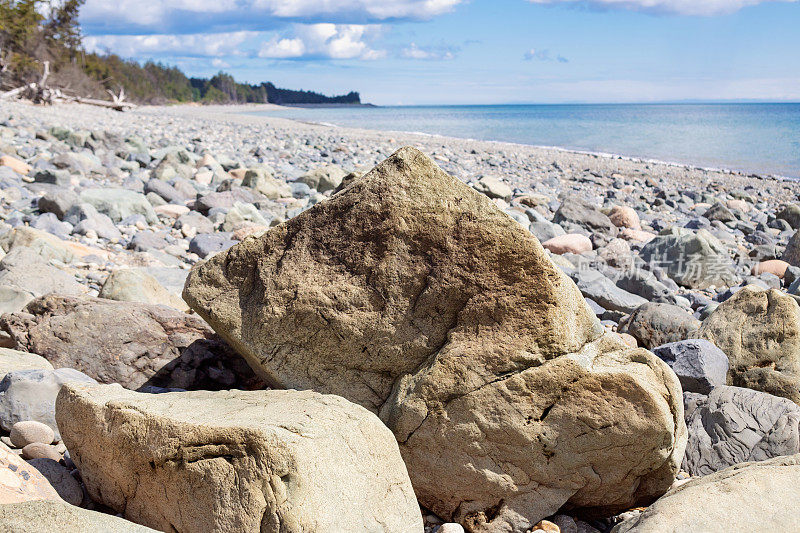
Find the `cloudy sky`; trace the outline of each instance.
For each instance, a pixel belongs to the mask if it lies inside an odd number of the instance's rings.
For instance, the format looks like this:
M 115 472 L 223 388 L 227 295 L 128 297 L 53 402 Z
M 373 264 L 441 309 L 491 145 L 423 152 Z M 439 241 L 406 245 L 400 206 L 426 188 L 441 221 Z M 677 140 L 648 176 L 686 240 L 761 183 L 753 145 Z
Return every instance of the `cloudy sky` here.
M 221 69 L 251 83 L 270 81 L 281 87 L 307 89 L 338 94 L 358 89 L 364 101 L 380 104 L 446 104 L 725 100 L 800 100 L 800 2 L 793 0 L 210 0 L 87 0 L 80 17 L 89 50 L 109 51 L 142 61 L 152 59 L 178 66 L 191 76 L 211 76 Z

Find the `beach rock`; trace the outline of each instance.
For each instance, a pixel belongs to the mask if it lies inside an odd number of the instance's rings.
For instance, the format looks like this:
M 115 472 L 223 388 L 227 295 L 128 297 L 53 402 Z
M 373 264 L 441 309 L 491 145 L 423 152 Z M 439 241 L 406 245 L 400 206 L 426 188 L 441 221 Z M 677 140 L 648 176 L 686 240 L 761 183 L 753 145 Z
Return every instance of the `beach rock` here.
M 0 348 L 0 381 L 9 372 L 17 370 L 26 370 L 39 369 L 52 370 L 53 368 L 49 361 L 42 357 L 36 354 L 4 348 Z
M 0 166 L 8 167 L 15 172 L 22 175 L 27 175 L 32 169 L 32 167 L 23 161 L 10 155 L 4 154 L 0 156 Z
M 50 459 L 56 461 L 61 461 L 61 454 L 57 452 L 53 446 L 37 442 L 33 442 L 23 447 L 21 451 L 21 455 L 25 460 L 38 459 Z
M 42 443 L 48 445 L 52 443 L 55 437 L 54 430 L 47 425 L 33 420 L 30 420 L 17 422 L 11 426 L 9 437 L 13 445 L 17 448 L 22 448 L 31 443 Z
M 735 216 L 726 206 L 721 203 L 717 202 L 708 209 L 707 209 L 703 215 L 707 219 L 711 221 L 732 222 L 736 220 Z
M 409 478 L 392 434 L 374 414 L 339 397 L 307 391 L 269 391 L 175 392 L 152 395 L 132 392 L 115 385 L 87 387 L 65 387 L 58 398 L 57 413 L 64 440 L 92 498 L 123 514 L 130 520 L 164 531 L 372 531 L 422 532 L 422 518 Z
M 56 531 L 68 531 L 72 533 L 156 533 L 156 530 L 145 527 L 115 516 L 82 508 L 56 501 L 26 501 L 28 502 L 0 505 L 0 529 L 11 532 L 42 533 L 52 533 Z
M 598 271 L 590 269 L 575 269 L 570 275 L 583 295 L 593 300 L 604 308 L 608 310 L 630 313 L 648 302 L 644 299 L 617 287 L 614 282 Z
M 766 461 L 743 463 L 709 475 L 694 479 L 672 490 L 635 518 L 615 526 L 611 533 L 648 533 L 687 532 L 721 533 L 752 531 L 793 531 L 797 525 L 796 518 L 792 512 L 776 512 L 776 509 L 793 509 L 800 505 L 800 486 L 796 483 L 800 472 L 800 455 L 774 458 Z
M 541 245 L 552 253 L 560 255 L 567 253 L 580 254 L 586 252 L 591 251 L 593 247 L 590 239 L 584 235 L 580 234 L 566 234 L 551 238 L 543 242 Z
M 249 203 L 256 203 L 261 196 L 248 188 L 236 187 L 229 190 L 218 192 L 212 192 L 198 197 L 195 203 L 195 209 L 204 215 L 207 215 L 211 209 L 218 208 L 230 209 L 236 202 Z
M 576 196 L 564 198 L 552 221 L 559 224 L 568 232 L 572 232 L 576 230 L 581 233 L 589 233 L 587 234 L 600 233 L 612 237 L 616 236 L 618 231 L 617 228 L 607 216 L 585 200 Z
M 50 484 L 47 479 L 32 466 L 19 457 L 4 444 L 0 443 L 0 510 L 4 509 L 9 504 L 39 500 L 62 501 L 56 491 Z M 26 528 L 20 531 L 30 531 Z
M 647 302 L 635 309 L 621 331 L 629 334 L 636 338 L 640 345 L 650 349 L 669 343 L 684 340 L 692 336 L 700 326 L 700 321 L 679 307 L 672 304 Z
M 179 217 L 174 224 L 175 229 L 195 228 L 197 232 L 201 234 L 206 233 L 214 233 L 214 223 L 206 217 L 195 211 L 191 211 Z
M 41 369 L 37 370 L 18 370 L 7 373 L 0 383 L 0 425 L 5 431 L 10 431 L 16 423 L 23 421 L 37 421 L 48 426 L 54 433 L 55 439 L 60 440 L 60 435 L 55 420 L 55 399 L 62 386 L 66 383 L 72 382 L 97 383 L 93 379 L 79 371 L 69 368 L 60 368 L 56 370 Z
M 0 262 L 0 286 L 16 291 L 18 295 L 10 300 L 0 301 L 0 312 L 18 312 L 30 301 L 39 296 L 53 292 L 73 296 L 78 296 L 86 293 L 87 289 L 75 280 L 73 276 L 56 267 L 52 266 L 32 248 L 19 246 L 12 249 Z
M 3 251 L 8 252 L 15 248 L 24 247 L 31 249 L 45 261 L 55 260 L 64 263 L 69 263 L 75 260 L 75 254 L 62 240 L 46 232 L 25 226 L 21 226 L 13 229 L 6 233 L 0 236 L 0 247 Z
M 783 279 L 787 268 L 791 265 L 788 262 L 780 260 L 766 260 L 758 263 L 752 267 L 751 271 L 752 275 L 757 276 L 764 273 L 773 274 L 779 278 Z
M 493 176 L 484 176 L 475 183 L 474 188 L 479 192 L 491 198 L 499 198 L 508 201 L 512 198 L 513 191 L 510 186 L 509 186 L 498 178 Z
M 81 191 L 80 200 L 93 206 L 97 211 L 110 217 L 115 223 L 133 215 L 142 215 L 149 224 L 158 224 L 158 218 L 152 206 L 142 194 L 126 189 L 102 188 L 92 188 Z
M 242 183 L 243 186 L 249 187 L 268 198 L 274 200 L 280 198 L 288 198 L 292 196 L 291 187 L 284 182 L 276 179 L 271 176 L 269 172 L 263 169 L 251 169 L 246 171 Z M 234 205 L 238 203 L 245 203 L 237 201 Z
M 49 295 L 30 302 L 24 312 L 0 316 L 0 326 L 11 336 L 17 348 L 39 354 L 56 366 L 76 368 L 103 383 L 119 383 L 131 389 L 148 386 L 210 389 L 254 386 L 258 381 L 244 362 L 199 318 L 165 306 L 87 297 L 73 298 Z
M 112 300 L 165 305 L 184 311 L 188 310 L 186 303 L 179 297 L 161 286 L 157 279 L 143 271 L 132 269 L 118 269 L 109 274 L 99 293 L 98 297 Z
M 796 230 L 800 229 L 800 205 L 794 204 L 790 204 L 786 206 L 775 215 L 777 219 L 781 219 L 786 221 L 790 225 L 792 229 Z
M 191 239 L 189 246 L 189 251 L 196 254 L 201 258 L 205 258 L 216 253 L 226 250 L 238 242 L 231 238 L 231 233 L 200 234 Z
M 634 268 L 625 271 L 623 275 L 616 281 L 616 285 L 620 288 L 626 291 L 637 295 L 649 301 L 667 301 L 671 299 L 672 291 L 651 272 L 638 268 Z
M 653 352 L 670 366 L 678 377 L 683 391 L 704 394 L 709 394 L 713 388 L 725 385 L 729 364 L 728 359 L 724 352 L 707 340 L 701 339 L 689 339 L 666 344 L 653 348 Z
M 800 267 L 800 231 L 796 231 L 787 244 L 782 256 L 782 260 L 793 266 Z
M 226 214 L 222 229 L 227 232 L 230 232 L 241 228 L 246 225 L 254 224 L 260 226 L 268 226 L 269 222 L 265 219 L 256 207 L 252 204 L 248 204 L 237 202 Z
M 619 228 L 628 228 L 634 230 L 641 230 L 641 223 L 638 215 L 634 209 L 630 207 L 615 205 L 612 208 L 608 216 L 612 223 Z
M 56 191 L 51 191 L 46 193 L 38 200 L 37 205 L 41 213 L 53 213 L 62 221 L 68 210 L 79 201 L 77 194 L 70 189 L 65 188 L 61 188 Z
M 685 393 L 685 415 L 689 436 L 682 469 L 694 476 L 707 475 L 736 464 L 751 461 L 762 461 L 775 457 L 800 453 L 800 406 L 787 399 L 745 388 L 725 386 L 716 387 L 708 396 Z
M 104 214 L 98 212 L 91 204 L 84 203 L 74 205 L 67 211 L 65 218 L 74 224 L 73 233 L 80 235 L 86 235 L 93 231 L 99 237 L 110 240 L 116 240 L 120 239 L 122 235 L 119 229 L 115 225 L 111 218 Z
M 724 245 L 708 231 L 702 229 L 695 232 L 689 229 L 673 227 L 662 232 L 642 248 L 640 256 L 644 261 L 663 268 L 674 281 L 685 287 L 696 289 L 703 289 L 712 286 L 731 286 L 737 283 L 738 279 Z
M 79 482 L 71 475 L 69 470 L 63 466 L 56 460 L 46 458 L 28 459 L 28 463 L 47 479 L 63 500 L 72 505 L 80 506 L 84 498 L 83 490 Z M 0 518 L 0 524 L 2 524 L 2 518 Z
M 298 178 L 297 181 L 305 184 L 319 192 L 324 192 L 337 189 L 340 185 L 345 177 L 348 173 L 340 167 L 333 165 L 327 165 L 315 168 L 306 174 Z
M 423 154 L 407 146 L 342 191 L 257 238 L 247 240 L 192 269 L 183 295 L 187 302 L 250 361 L 270 383 L 281 387 L 317 390 L 341 395 L 378 413 L 396 435 L 419 501 L 446 521 L 460 522 L 475 531 L 501 530 L 521 533 L 565 505 L 609 511 L 652 500 L 672 483 L 685 440 L 679 382 L 664 363 L 645 350 L 628 348 L 616 335 L 605 334 L 575 285 L 553 265 L 536 239 L 482 195 L 441 171 Z
M 704 320 L 696 336 L 710 340 L 729 357 L 729 384 L 759 390 L 800 403 L 800 308 L 793 297 L 774 289 L 764 289 L 751 285 L 743 288 L 723 303 Z

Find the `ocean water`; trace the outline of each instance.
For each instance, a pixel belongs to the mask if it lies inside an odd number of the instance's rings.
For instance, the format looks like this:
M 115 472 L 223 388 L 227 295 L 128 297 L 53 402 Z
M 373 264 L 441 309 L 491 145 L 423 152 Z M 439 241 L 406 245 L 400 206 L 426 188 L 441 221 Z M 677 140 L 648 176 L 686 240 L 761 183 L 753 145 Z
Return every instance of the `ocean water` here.
M 473 139 L 501 141 L 541 146 L 552 146 L 584 151 L 601 152 L 708 167 L 800 178 L 800 103 L 775 104 L 615 104 L 412 106 L 314 108 L 290 108 L 260 112 L 259 114 L 359 128 L 413 132 Z

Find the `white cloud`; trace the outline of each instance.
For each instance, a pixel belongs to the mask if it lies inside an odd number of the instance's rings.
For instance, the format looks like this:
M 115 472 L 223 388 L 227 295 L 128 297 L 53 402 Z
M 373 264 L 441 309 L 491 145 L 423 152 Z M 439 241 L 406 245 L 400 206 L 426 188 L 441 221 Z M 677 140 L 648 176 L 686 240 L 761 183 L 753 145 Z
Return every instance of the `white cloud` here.
M 706 16 L 731 13 L 745 7 L 773 1 L 786 2 L 794 2 L 798 0 L 527 0 L 536 4 L 577 4 L 590 5 L 598 7 L 629 9 L 656 12 L 663 12 L 684 15 L 693 15 Z
M 231 55 L 241 55 L 240 46 L 246 40 L 257 33 L 255 32 L 240 31 L 236 32 L 208 34 L 172 35 L 106 35 L 92 36 L 84 38 L 84 46 L 88 51 L 102 53 L 107 49 L 123 57 L 134 57 L 152 55 L 177 55 L 219 57 Z
M 217 68 L 229 68 L 230 64 L 227 62 L 223 60 L 218 58 L 214 58 L 211 62 L 212 66 L 216 67 Z
M 335 59 L 361 59 L 370 60 L 385 57 L 385 51 L 372 49 L 369 44 L 381 31 L 381 27 L 377 25 L 342 25 L 327 23 L 318 24 L 294 24 L 294 35 L 290 37 L 274 37 L 263 44 L 258 54 L 261 58 L 286 58 L 319 57 Z
M 421 47 L 412 42 L 410 46 L 401 50 L 401 57 L 408 59 L 423 60 L 450 60 L 455 58 L 456 51 L 454 49 L 446 47 Z
M 560 55 L 552 55 L 549 49 L 530 49 L 523 56 L 525 60 L 529 61 L 533 60 L 546 61 L 556 61 L 560 63 L 567 63 L 568 61 L 566 58 Z
M 212 0 L 87 0 L 81 11 L 82 21 L 102 25 L 127 22 L 143 26 L 161 27 L 171 19 L 188 14 L 200 15 L 205 14 L 223 13 L 241 21 L 250 23 L 266 17 L 304 19 L 313 19 L 338 17 L 339 20 L 349 19 L 355 22 L 375 20 L 399 19 L 427 19 L 450 11 L 465 0 Z

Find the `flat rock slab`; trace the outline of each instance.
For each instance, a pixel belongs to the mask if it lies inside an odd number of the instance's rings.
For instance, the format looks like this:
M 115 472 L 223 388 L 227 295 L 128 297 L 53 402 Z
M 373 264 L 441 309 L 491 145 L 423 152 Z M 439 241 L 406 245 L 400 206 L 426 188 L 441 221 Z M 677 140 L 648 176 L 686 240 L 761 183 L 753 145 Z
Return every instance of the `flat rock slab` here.
M 253 532 L 294 531 L 351 531 L 422 532 L 422 518 L 408 475 L 391 432 L 370 412 L 339 397 L 306 391 L 266 391 L 176 392 L 150 395 L 128 391 L 116 385 L 64 387 L 58 397 L 57 418 L 65 443 L 93 499 L 123 513 L 127 519 L 164 531 L 193 532 L 230 531 Z
M 645 350 L 628 349 L 616 335 L 606 335 L 575 284 L 555 267 L 535 237 L 483 195 L 446 174 L 417 149 L 403 148 L 345 189 L 259 237 L 253 237 L 203 263 L 190 273 L 183 298 L 267 380 L 278 387 L 310 389 L 341 395 L 378 413 L 395 433 L 420 502 L 446 520 L 461 522 L 473 530 L 525 531 L 566 504 L 580 508 L 621 509 L 657 498 L 672 482 L 686 441 L 678 379 L 663 362 Z
M 758 462 L 743 463 L 704 477 L 694 479 L 672 490 L 643 512 L 638 518 L 626 521 L 615 527 L 611 533 L 649 533 L 686 532 L 721 533 L 752 531 L 796 532 L 798 525 L 796 509 L 800 506 L 800 454 Z
M 58 531 L 73 533 L 156 533 L 156 530 L 145 527 L 115 516 L 78 507 L 61 502 L 43 501 L 31 501 L 29 502 L 0 505 L 0 530 L 11 532 L 40 533 L 51 533 Z
M 790 400 L 746 388 L 722 386 L 713 389 L 709 395 L 685 393 L 685 415 L 689 436 L 682 468 L 692 475 L 706 475 L 739 463 L 765 460 L 775 457 L 800 453 L 800 407 Z

